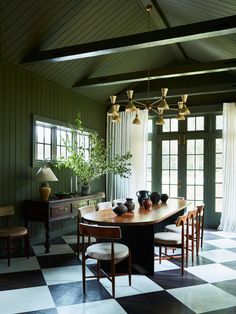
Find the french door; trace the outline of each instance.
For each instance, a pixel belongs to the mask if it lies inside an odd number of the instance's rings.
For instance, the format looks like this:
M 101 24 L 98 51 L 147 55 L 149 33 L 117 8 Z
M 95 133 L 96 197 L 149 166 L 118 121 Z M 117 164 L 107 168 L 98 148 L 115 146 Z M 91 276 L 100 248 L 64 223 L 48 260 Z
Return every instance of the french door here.
M 157 184 L 159 192 L 166 193 L 173 197 L 184 197 L 189 200 L 190 200 L 193 206 L 204 203 L 205 197 L 205 189 L 207 182 L 206 178 L 207 178 L 208 171 L 207 167 L 208 161 L 206 151 L 207 153 L 207 146 L 208 140 L 207 135 L 202 132 L 202 134 L 197 132 L 192 132 L 188 133 L 163 134 L 158 137 L 158 161 L 159 167 Z

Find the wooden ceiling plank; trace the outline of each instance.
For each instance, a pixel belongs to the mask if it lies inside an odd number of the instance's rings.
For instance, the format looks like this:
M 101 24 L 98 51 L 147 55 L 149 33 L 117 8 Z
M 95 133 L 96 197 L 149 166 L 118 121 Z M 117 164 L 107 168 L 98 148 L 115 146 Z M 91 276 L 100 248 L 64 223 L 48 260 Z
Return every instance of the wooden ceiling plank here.
M 44 51 L 35 51 L 31 53 L 22 60 L 21 63 L 44 61 L 58 62 L 84 58 L 93 57 L 134 50 L 157 46 L 174 44 L 193 40 L 197 40 L 212 37 L 231 34 L 236 32 L 236 15 L 217 19 L 201 22 L 173 27 L 144 33 L 115 38 L 82 44 L 74 46 L 66 47 Z

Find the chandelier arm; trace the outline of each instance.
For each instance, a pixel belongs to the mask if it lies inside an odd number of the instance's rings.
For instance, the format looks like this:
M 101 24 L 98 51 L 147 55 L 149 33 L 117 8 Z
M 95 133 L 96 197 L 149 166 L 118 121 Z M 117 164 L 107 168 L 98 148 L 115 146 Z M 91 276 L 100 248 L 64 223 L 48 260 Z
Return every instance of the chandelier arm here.
M 143 106 L 146 107 L 146 104 L 145 104 L 134 99 L 131 100 L 135 103 Z
M 155 109 L 151 107 L 150 111 L 151 110 L 155 112 L 155 113 L 159 115 L 159 112 Z
M 161 101 L 163 99 L 161 98 L 158 99 L 152 103 L 151 102 L 151 106 L 152 106 Z

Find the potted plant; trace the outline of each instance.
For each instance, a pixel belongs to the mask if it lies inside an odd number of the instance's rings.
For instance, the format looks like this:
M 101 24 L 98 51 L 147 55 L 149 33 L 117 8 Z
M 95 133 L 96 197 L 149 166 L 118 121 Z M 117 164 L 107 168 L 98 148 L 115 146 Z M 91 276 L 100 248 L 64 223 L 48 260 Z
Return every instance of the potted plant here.
M 88 136 L 89 136 L 89 147 L 87 148 L 81 145 L 75 140 L 72 146 L 68 137 L 66 140 L 66 146 L 68 153 L 68 159 L 60 158 L 55 165 L 59 168 L 67 168 L 72 170 L 79 178 L 82 185 L 82 194 L 86 195 L 90 193 L 90 186 L 92 181 L 106 174 L 111 173 L 120 175 L 121 177 L 128 178 L 131 173 L 130 165 L 130 160 L 132 156 L 130 151 L 123 155 L 116 154 L 113 158 L 110 158 L 109 152 L 110 152 L 111 145 L 106 146 L 104 139 L 99 137 L 98 133 L 94 132 L 90 132 Z M 76 134 L 79 130 L 80 134 L 84 132 L 81 121 L 79 115 L 76 121 L 76 129 L 73 129 L 73 133 Z

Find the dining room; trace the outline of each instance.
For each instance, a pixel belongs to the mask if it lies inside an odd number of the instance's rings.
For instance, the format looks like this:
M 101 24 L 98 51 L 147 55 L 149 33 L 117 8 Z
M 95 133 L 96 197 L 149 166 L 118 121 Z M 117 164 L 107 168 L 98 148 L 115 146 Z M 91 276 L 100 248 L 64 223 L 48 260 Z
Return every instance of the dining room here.
M 236 126 L 235 52 L 236 8 L 235 1 L 139 0 L 75 0 L 45 1 L 1 0 L 0 121 L 1 164 L 0 195 L 0 313 L 121 313 L 234 313 L 236 309 L 236 201 L 235 194 Z M 86 289 L 83 288 L 83 269 L 88 276 L 96 275 L 95 259 L 88 258 L 83 268 L 83 254 L 88 253 L 82 245 L 79 223 L 95 224 L 101 227 L 112 227 L 118 235 L 114 244 L 124 244 L 122 256 L 131 256 L 131 285 L 126 275 L 116 276 L 114 288 L 108 278 L 92 278 L 86 281 Z M 80 210 L 87 206 L 94 211 L 80 217 Z M 121 261 L 120 268 L 126 271 L 126 261 Z

